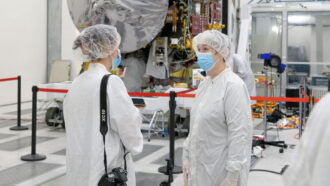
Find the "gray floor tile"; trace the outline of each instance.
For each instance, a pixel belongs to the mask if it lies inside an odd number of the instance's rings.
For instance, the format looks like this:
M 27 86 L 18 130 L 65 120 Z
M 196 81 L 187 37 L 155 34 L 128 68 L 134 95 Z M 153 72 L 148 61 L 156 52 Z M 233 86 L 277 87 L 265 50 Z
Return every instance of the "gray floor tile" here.
M 0 107 L 7 107 L 8 106 L 17 105 L 17 103 L 9 103 L 11 104 L 6 104 L 0 105 Z M 30 103 L 32 103 L 32 101 L 21 101 L 21 104 Z
M 65 133 L 65 128 L 62 127 L 62 125 L 58 125 L 57 127 L 48 127 L 50 128 L 49 131 L 49 132 L 56 133 Z
M 37 122 L 37 130 L 38 130 L 46 128 L 50 128 L 51 127 L 47 126 L 47 124 L 43 122 Z M 24 125 L 27 126 L 30 130 L 32 128 L 32 124 L 28 124 L 30 125 Z
M 46 112 L 43 112 L 39 113 L 38 111 L 37 116 L 37 118 L 41 118 L 39 117 L 44 118 L 45 118 Z
M 155 186 L 160 185 L 160 183 L 168 179 L 169 178 L 165 175 L 159 174 L 145 173 L 140 172 L 136 173 L 136 178 L 137 186 Z
M 10 134 L 6 134 L 0 133 L 0 140 L 3 139 L 14 136 L 16 135 Z
M 58 151 L 52 154 L 61 155 L 65 156 L 66 154 L 66 149 L 61 149 L 63 150 Z
M 17 120 L 2 120 L 4 121 L 0 121 L 0 128 L 9 127 L 16 126 L 17 124 Z M 21 124 L 28 123 L 28 121 L 21 121 Z
M 265 141 L 274 141 L 279 140 L 281 139 L 277 139 L 280 137 L 275 134 L 268 134 L 267 136 L 267 140 Z
M 66 174 L 64 174 L 59 176 L 58 176 L 50 180 L 46 181 L 46 182 L 39 185 L 37 186 L 66 186 Z
M 53 164 L 37 162 L 27 162 L 29 163 L 25 163 L 0 171 L 0 185 L 3 186 L 9 186 L 17 184 L 24 181 L 40 175 L 50 171 L 51 170 L 59 167 L 62 165 L 57 164 Z
M 255 156 L 251 156 L 251 162 L 250 167 L 251 169 L 254 168 L 259 159 L 259 158 Z
M 43 121 L 42 123 L 38 123 L 37 126 L 37 131 L 39 129 L 50 128 L 52 128 L 45 123 Z
M 19 149 L 31 146 L 31 136 L 26 136 L 28 137 L 25 137 L 13 140 L 3 143 L 0 144 L 0 150 L 11 151 L 15 151 Z M 37 137 L 37 141 L 36 139 L 37 144 L 40 143 L 53 139 L 56 139 L 52 137 Z
M 168 179 L 169 178 L 165 175 L 153 173 L 149 173 L 137 172 L 136 174 L 136 178 L 137 186 L 157 186 L 162 182 Z M 67 175 L 62 175 L 45 182 L 47 183 L 40 184 L 40 186 L 65 186 L 66 176 Z
M 151 145 L 145 144 L 143 148 L 143 151 L 139 154 L 135 156 L 133 156 L 133 160 L 136 161 L 137 161 L 146 156 L 153 153 L 154 152 L 160 149 L 161 148 L 163 147 L 159 145 Z
M 32 113 L 32 109 L 30 108 L 28 109 L 22 109 L 21 112 L 22 116 L 23 115 L 27 114 Z M 15 111 L 4 113 L 6 115 L 16 115 L 17 113 L 16 109 Z
M 177 148 L 175 151 L 175 165 L 180 166 L 182 166 L 182 156 L 183 148 L 179 147 L 181 148 Z M 165 165 L 166 163 L 166 161 L 165 160 L 169 158 L 169 154 L 167 154 L 158 159 L 153 162 L 154 164 L 158 164 Z

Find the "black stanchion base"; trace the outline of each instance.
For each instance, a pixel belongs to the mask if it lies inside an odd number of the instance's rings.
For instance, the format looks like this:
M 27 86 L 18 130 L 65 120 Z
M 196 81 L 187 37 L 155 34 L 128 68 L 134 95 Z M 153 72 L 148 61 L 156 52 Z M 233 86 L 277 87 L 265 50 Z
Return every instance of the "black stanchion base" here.
M 173 171 L 172 169 L 173 174 L 181 174 L 182 172 L 182 168 L 179 166 L 174 166 Z M 167 166 L 163 166 L 165 167 L 160 167 L 158 170 L 159 172 L 164 174 L 167 175 L 168 175 L 167 168 Z
M 169 186 L 171 185 L 167 182 L 165 181 L 161 183 L 160 186 Z
M 45 160 L 46 158 L 46 156 L 45 155 L 35 154 L 29 154 L 24 156 L 23 157 L 22 155 L 21 160 L 26 161 L 38 161 Z
M 24 126 L 15 126 L 13 127 L 12 127 L 9 129 L 15 131 L 28 130 L 28 127 Z

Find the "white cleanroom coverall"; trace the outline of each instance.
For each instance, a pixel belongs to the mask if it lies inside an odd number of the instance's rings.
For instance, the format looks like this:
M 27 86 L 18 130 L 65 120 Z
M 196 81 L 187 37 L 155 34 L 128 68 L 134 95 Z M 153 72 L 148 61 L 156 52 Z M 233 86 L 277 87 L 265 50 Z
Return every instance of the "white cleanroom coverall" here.
M 105 74 L 109 74 L 104 65 L 97 63 L 91 63 L 89 69 L 74 80 L 70 89 L 64 100 L 64 116 L 66 124 L 67 146 L 66 156 L 67 158 L 67 173 L 66 177 L 68 186 L 96 186 L 104 172 L 104 147 L 103 138 L 100 132 L 100 83 L 102 78 Z M 142 152 L 143 146 L 143 137 L 140 130 L 142 120 L 138 110 L 133 104 L 122 81 L 118 76 L 112 75 L 109 79 L 107 88 L 108 98 L 108 105 L 109 129 L 106 135 L 106 148 L 108 168 L 109 173 L 114 167 L 120 167 L 124 168 L 124 152 L 122 143 L 125 145 L 127 152 L 131 152 L 127 156 L 128 186 L 136 186 L 134 165 L 133 164 L 132 155 Z
M 224 180 L 227 175 L 234 174 L 239 174 L 238 186 L 247 186 L 247 179 L 249 170 L 250 162 L 252 139 L 252 124 L 250 102 L 248 91 L 243 81 L 228 67 L 212 80 L 208 75 L 204 82 L 200 85 L 197 92 L 195 105 L 192 109 L 191 114 L 190 131 L 189 135 L 184 144 L 183 161 L 189 160 L 189 167 L 188 186 L 219 186 Z
M 248 62 L 243 56 L 237 54 L 233 54 L 233 59 L 228 62 L 228 64 L 231 68 L 233 72 L 239 76 L 244 82 L 245 83 L 248 90 L 250 96 L 256 96 L 256 90 L 255 77 L 253 72 Z M 251 101 L 251 104 L 255 104 L 255 101 Z
M 330 122 L 329 118 L 330 110 L 329 103 L 330 105 L 330 94 L 328 93 L 314 107 L 310 116 L 307 122 L 307 125 L 300 142 L 297 151 L 292 159 L 292 163 L 286 171 L 284 178 L 286 186 L 330 186 L 330 176 L 329 172 L 330 166 L 330 143 Z

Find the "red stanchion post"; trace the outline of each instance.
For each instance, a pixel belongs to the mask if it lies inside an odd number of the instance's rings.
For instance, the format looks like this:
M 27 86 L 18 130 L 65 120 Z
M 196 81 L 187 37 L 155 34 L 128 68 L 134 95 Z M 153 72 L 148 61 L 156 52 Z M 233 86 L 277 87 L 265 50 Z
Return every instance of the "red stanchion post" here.
M 26 161 L 36 161 L 45 160 L 46 158 L 46 156 L 44 155 L 36 154 L 36 127 L 37 121 L 36 123 L 37 117 L 36 119 L 37 107 L 37 96 L 38 88 L 37 86 L 33 86 L 32 89 L 32 94 L 33 92 L 32 99 L 32 133 L 31 150 L 31 154 L 25 155 L 21 157 L 21 160 Z
M 25 126 L 21 126 L 21 76 L 18 76 L 17 83 L 18 81 L 17 96 L 17 126 L 11 127 L 10 130 L 19 131 L 23 130 L 27 130 L 29 128 Z

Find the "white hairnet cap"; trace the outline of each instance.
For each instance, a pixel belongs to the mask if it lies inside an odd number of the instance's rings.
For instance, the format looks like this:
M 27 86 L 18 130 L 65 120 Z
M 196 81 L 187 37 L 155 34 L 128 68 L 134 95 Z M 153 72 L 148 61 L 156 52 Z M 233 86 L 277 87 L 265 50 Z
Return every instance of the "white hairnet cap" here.
M 228 36 L 224 34 L 217 30 L 207 30 L 203 32 L 194 37 L 193 42 L 193 49 L 194 49 L 196 53 L 198 53 L 198 49 L 197 46 L 203 44 L 210 46 L 212 48 L 223 56 L 225 61 L 228 61 L 232 59 L 232 56 L 233 54 L 231 42 Z
M 120 45 L 121 38 L 115 27 L 109 25 L 99 24 L 84 29 L 74 42 L 73 49 L 74 51 L 78 52 L 79 57 L 81 57 L 83 61 L 91 61 L 105 58 L 112 54 Z

